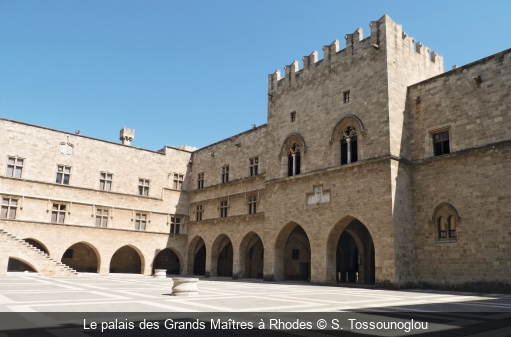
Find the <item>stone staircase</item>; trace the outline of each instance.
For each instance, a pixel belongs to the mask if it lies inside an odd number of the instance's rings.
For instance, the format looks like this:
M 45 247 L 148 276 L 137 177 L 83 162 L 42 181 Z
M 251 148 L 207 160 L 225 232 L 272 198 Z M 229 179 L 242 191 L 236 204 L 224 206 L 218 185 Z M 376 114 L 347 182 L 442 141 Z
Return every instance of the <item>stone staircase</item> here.
M 14 257 L 18 257 L 23 259 L 34 266 L 39 274 L 47 276 L 77 276 L 78 272 L 63 263 L 52 258 L 43 251 L 30 244 L 22 239 L 17 238 L 16 236 L 0 228 L 0 253 L 2 257 L 6 257 L 10 255 Z

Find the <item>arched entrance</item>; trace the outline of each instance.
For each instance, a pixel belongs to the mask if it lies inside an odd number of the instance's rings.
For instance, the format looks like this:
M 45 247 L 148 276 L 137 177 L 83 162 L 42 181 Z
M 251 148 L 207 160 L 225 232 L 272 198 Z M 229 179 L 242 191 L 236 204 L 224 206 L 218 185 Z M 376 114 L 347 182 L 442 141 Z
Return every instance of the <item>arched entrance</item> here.
M 310 280 L 311 260 L 311 254 L 310 243 L 307 234 L 301 226 L 295 223 L 289 223 L 282 229 L 277 238 L 275 248 L 275 280 Z
M 7 271 L 10 272 L 26 272 L 24 271 L 33 272 L 37 272 L 37 270 L 31 265 L 23 260 L 12 257 L 9 257 Z
M 23 240 L 40 250 L 49 255 L 49 251 L 46 246 L 39 241 L 32 238 L 25 238 Z
M 330 283 L 353 283 L 366 284 L 370 285 L 375 283 L 375 251 L 372 237 L 367 228 L 359 220 L 352 218 L 347 218 L 340 222 L 330 233 L 328 247 L 329 253 L 332 257 L 331 266 L 327 266 L 327 273 Z
M 72 268 L 78 272 L 88 272 L 95 273 L 99 272 L 99 256 L 97 250 L 93 246 L 88 243 L 84 242 L 80 242 L 75 244 L 74 244 L 67 249 L 61 258 L 61 262 Z
M 263 278 L 264 256 L 264 247 L 261 238 L 255 232 L 250 232 L 245 236 L 240 245 L 240 265 L 239 278 Z
M 206 275 L 206 246 L 204 240 L 199 236 L 195 236 L 191 241 L 188 247 L 188 274 L 199 275 Z
M 141 254 L 131 246 L 123 246 L 116 251 L 112 257 L 110 263 L 110 273 L 131 273 L 138 274 L 142 273 L 143 267 L 143 259 Z
M 232 243 L 229 237 L 224 234 L 219 235 L 213 243 L 212 249 L 211 260 L 211 276 L 217 276 L 232 277 L 233 271 L 233 248 Z
M 153 262 L 153 274 L 155 269 L 166 269 L 168 274 L 172 274 L 176 275 L 180 274 L 180 268 L 181 264 L 178 256 L 171 248 L 166 248 L 158 253 L 155 258 Z

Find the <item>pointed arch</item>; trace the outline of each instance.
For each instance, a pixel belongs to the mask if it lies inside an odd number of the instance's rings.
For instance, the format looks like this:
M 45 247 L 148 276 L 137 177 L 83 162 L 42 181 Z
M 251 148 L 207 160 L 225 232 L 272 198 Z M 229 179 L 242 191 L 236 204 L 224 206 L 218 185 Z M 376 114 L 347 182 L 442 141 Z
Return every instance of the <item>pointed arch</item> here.
M 452 212 L 453 215 L 455 215 L 457 221 L 461 220 L 461 218 L 456 208 L 451 204 L 447 202 L 443 202 L 438 205 L 435 208 L 432 215 L 432 221 L 434 222 L 437 217 L 441 211 L 446 210 Z
M 205 242 L 201 236 L 197 235 L 190 242 L 188 246 L 187 255 L 187 275 L 206 275 L 205 267 L 206 269 L 206 258 L 207 254 Z
M 274 245 L 274 277 L 277 281 L 289 279 L 299 279 L 306 280 L 310 278 L 311 262 L 311 250 L 309 237 L 305 230 L 297 222 L 288 222 L 280 231 L 276 238 Z
M 460 224 L 461 218 L 457 210 L 453 205 L 447 202 L 442 202 L 435 208 L 433 213 L 432 220 L 435 233 L 436 241 L 439 242 L 456 242 L 457 238 L 457 229 L 459 222 Z
M 255 232 L 251 231 L 244 236 L 239 247 L 239 278 L 263 278 L 264 262 L 264 245 L 260 236 Z
M 152 273 L 156 269 L 166 269 L 168 274 L 183 274 L 183 260 L 181 256 L 177 250 L 172 247 L 167 247 L 163 249 L 156 249 L 155 254 L 153 261 L 152 268 Z
M 211 250 L 211 277 L 220 276 L 233 277 L 233 247 L 231 239 L 225 234 L 221 234 L 216 237 L 213 243 Z
M 144 270 L 145 266 L 145 261 L 144 257 L 142 253 L 136 246 L 129 244 L 130 245 L 125 245 L 116 250 L 112 257 L 110 261 L 110 273 L 127 273 L 142 274 Z
M 85 241 L 81 241 L 69 246 L 61 258 L 61 262 L 67 265 L 72 268 L 78 272 L 88 272 L 99 273 L 101 260 L 99 252 L 93 245 Z
M 38 270 L 32 264 L 21 258 L 14 256 L 9 256 L 8 260 L 7 271 L 10 272 L 23 271 L 36 272 L 37 274 Z
M 281 160 L 281 176 L 294 176 L 304 172 L 304 155 L 307 149 L 307 146 L 304 139 L 300 134 L 296 133 L 290 133 L 284 140 L 280 149 L 279 156 Z
M 48 248 L 40 241 L 33 238 L 25 238 L 23 240 L 40 250 L 42 251 L 48 255 L 50 255 Z
M 341 165 L 350 164 L 358 161 L 360 156 L 362 158 L 363 149 L 361 146 L 361 141 L 366 130 L 361 120 L 356 115 L 346 115 L 337 122 L 334 126 L 329 140 L 330 144 L 333 144 L 332 151 L 333 158 L 336 165 Z
M 353 127 L 361 133 L 365 133 L 367 131 L 363 123 L 360 118 L 355 115 L 348 114 L 337 121 L 332 129 L 331 138 L 330 136 L 329 142 L 331 143 L 335 141 L 340 141 L 342 138 L 342 132 L 349 127 Z
M 356 279 L 358 283 L 370 284 L 374 284 L 376 276 L 376 266 L 375 261 L 377 251 L 370 228 L 353 216 L 349 215 L 344 217 L 333 226 L 328 236 L 326 248 L 326 284 L 335 284 L 338 282 L 351 282 Z M 346 269 L 339 265 L 339 256 L 349 254 L 348 260 L 351 259 L 352 267 Z M 355 246 L 351 253 L 347 252 L 342 245 L 347 243 L 347 240 L 353 240 Z M 340 271 L 342 273 L 346 272 L 349 274 L 339 275 Z M 344 250 L 339 253 L 339 249 Z M 357 254 L 353 256 L 353 251 Z
M 287 135 L 282 144 L 280 149 L 279 156 L 279 157 L 286 156 L 288 151 L 291 147 L 295 143 L 299 145 L 303 151 L 307 151 L 307 146 L 304 138 L 298 133 L 292 133 L 288 135 Z

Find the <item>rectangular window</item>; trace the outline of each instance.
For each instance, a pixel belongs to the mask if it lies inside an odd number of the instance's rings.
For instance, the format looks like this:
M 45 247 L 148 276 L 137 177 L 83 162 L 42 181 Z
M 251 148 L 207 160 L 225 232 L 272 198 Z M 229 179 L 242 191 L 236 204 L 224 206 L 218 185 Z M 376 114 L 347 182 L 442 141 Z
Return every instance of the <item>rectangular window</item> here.
M 258 200 L 257 199 L 257 195 L 253 195 L 248 197 L 248 214 L 253 214 L 257 213 L 257 204 Z
M 108 223 L 108 214 L 109 214 L 108 210 L 104 209 L 97 209 L 96 212 L 96 224 L 95 222 L 96 227 L 107 227 Z
M 65 223 L 66 209 L 66 205 L 64 204 L 54 204 L 52 205 L 51 222 L 54 223 Z
M 144 196 L 148 196 L 149 190 L 149 180 L 147 179 L 139 179 L 139 195 Z
M 292 252 L 292 259 L 295 260 L 299 260 L 299 249 L 293 249 Z
M 226 218 L 227 216 L 228 202 L 227 200 L 224 200 L 220 201 L 220 217 L 222 218 Z
M 253 176 L 258 175 L 258 157 L 254 157 L 249 159 L 250 167 L 250 176 Z
M 432 134 L 433 138 L 434 156 L 438 156 L 451 153 L 450 152 L 449 135 L 449 130 L 441 132 L 435 133 Z
M 111 191 L 112 186 L 113 174 L 105 172 L 101 172 L 100 175 L 100 190 L 109 191 Z
M 229 165 L 224 165 L 222 168 L 222 183 L 227 183 L 229 180 Z
M 348 103 L 350 100 L 350 91 L 345 91 L 343 94 L 343 99 L 344 103 Z
M 177 217 L 171 217 L 171 222 L 170 233 L 177 234 L 181 233 L 180 232 L 180 229 L 181 219 Z
M 148 215 L 145 213 L 136 213 L 135 220 L 135 229 L 138 230 L 146 230 L 146 227 Z
M 15 219 L 16 217 L 18 205 L 18 199 L 4 198 L 2 200 L 0 218 L 9 219 Z
M 70 175 L 71 167 L 62 165 L 58 165 L 57 170 L 56 179 L 56 183 L 59 184 L 69 185 L 70 179 Z
M 292 123 L 296 121 L 296 112 L 291 112 L 290 117 L 291 117 L 291 121 Z
M 24 161 L 25 160 L 20 158 L 14 157 L 8 157 L 8 159 L 6 177 L 21 178 Z
M 174 174 L 173 187 L 173 188 L 178 190 L 182 190 L 183 183 L 184 179 L 184 175 L 180 174 Z
M 204 188 L 204 173 L 199 173 L 198 176 L 198 189 L 200 189 Z
M 196 208 L 196 221 L 202 221 L 203 215 L 203 205 L 197 205 Z

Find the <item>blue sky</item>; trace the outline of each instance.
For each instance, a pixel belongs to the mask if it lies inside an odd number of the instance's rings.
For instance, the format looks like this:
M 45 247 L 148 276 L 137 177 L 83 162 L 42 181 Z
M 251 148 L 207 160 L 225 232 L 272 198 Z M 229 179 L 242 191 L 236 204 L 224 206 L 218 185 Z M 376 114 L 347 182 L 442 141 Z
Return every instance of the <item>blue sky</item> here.
M 187 145 L 202 147 L 266 122 L 267 92 L 267 75 L 299 59 L 315 50 L 322 59 L 322 46 L 338 39 L 344 49 L 344 35 L 362 27 L 365 37 L 369 35 L 369 23 L 388 13 L 395 22 L 402 24 L 405 32 L 444 57 L 445 71 L 450 70 L 453 64 L 463 65 L 511 47 L 509 19 L 511 1 L 353 1 L 291 1 L 287 0 L 221 1 L 129 1 L 66 1 L 38 0 L 16 1 L 0 0 L 0 117 L 72 132 L 77 129 L 84 135 L 118 142 L 118 131 L 124 126 L 136 129 L 134 146 L 156 150 L 166 145 Z

